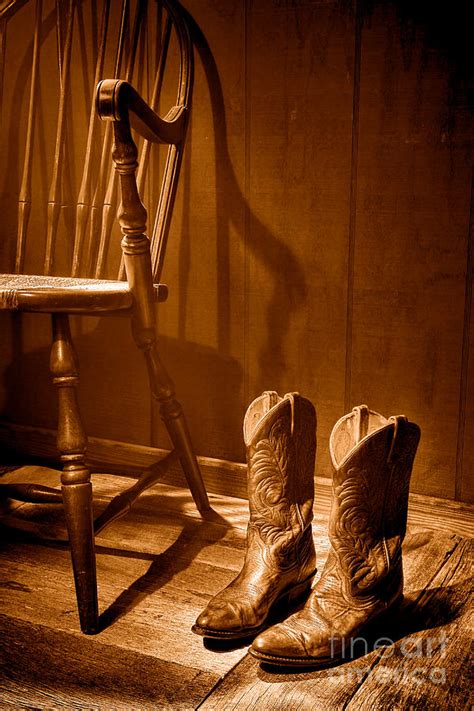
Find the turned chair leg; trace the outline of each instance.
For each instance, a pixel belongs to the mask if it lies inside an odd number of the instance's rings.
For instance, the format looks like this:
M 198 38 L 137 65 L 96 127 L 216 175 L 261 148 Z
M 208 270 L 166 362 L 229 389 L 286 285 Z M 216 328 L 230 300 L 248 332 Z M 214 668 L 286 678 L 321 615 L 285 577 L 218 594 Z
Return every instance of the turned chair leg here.
M 114 121 L 114 140 L 113 159 L 120 178 L 121 194 L 121 203 L 117 216 L 122 230 L 123 238 L 121 243 L 125 269 L 130 290 L 134 298 L 134 311 L 132 317 L 132 333 L 138 348 L 144 353 L 148 370 L 152 395 L 159 404 L 160 413 L 178 455 L 191 492 L 198 509 L 202 512 L 211 509 L 182 409 L 175 397 L 174 386 L 158 356 L 156 341 L 155 314 L 155 296 L 153 286 L 152 262 L 150 252 L 150 242 L 146 234 L 146 224 L 147 214 L 139 196 L 136 179 L 138 150 L 132 138 L 128 121 L 122 120 Z M 167 198 L 170 208 L 173 200 L 169 187 Z
M 84 460 L 87 441 L 82 424 L 77 401 L 76 390 L 78 381 L 77 362 L 72 343 L 68 316 L 64 314 L 52 314 L 53 337 L 50 364 L 54 384 L 57 388 L 59 409 L 58 416 L 58 433 L 57 442 L 63 469 L 61 479 L 63 500 L 73 568 L 81 630 L 88 635 L 98 632 L 98 610 L 95 553 L 92 511 L 92 486 L 90 480 L 90 473 L 85 464 Z
M 181 406 L 175 396 L 174 385 L 166 371 L 157 351 L 156 342 L 144 344 L 140 337 L 135 337 L 136 342 L 139 348 L 143 351 L 147 365 L 152 396 L 158 403 L 161 417 L 166 427 L 173 445 L 179 454 L 180 462 L 193 498 L 199 511 L 204 512 L 210 509 L 209 501 L 192 443 L 186 420 Z

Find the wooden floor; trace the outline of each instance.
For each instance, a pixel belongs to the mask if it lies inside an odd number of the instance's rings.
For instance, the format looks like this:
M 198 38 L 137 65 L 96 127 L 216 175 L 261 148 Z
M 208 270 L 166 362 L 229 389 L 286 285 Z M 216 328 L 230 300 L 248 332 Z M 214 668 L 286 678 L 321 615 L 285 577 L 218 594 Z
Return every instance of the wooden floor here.
M 114 523 L 97 538 L 98 568 L 103 631 L 92 638 L 79 634 L 61 507 L 24 505 L 4 510 L 0 520 L 0 654 L 2 662 L 0 708 L 189 709 L 469 709 L 469 651 L 472 634 L 472 544 L 468 538 L 411 524 L 405 543 L 405 602 L 396 621 L 376 631 L 388 646 L 374 649 L 333 669 L 287 673 L 266 670 L 247 654 L 247 647 L 212 649 L 189 631 L 194 620 L 209 598 L 235 577 L 243 558 L 248 508 L 245 500 L 212 495 L 213 515 L 202 521 L 187 491 L 161 484 L 145 494 L 128 517 Z M 108 499 L 127 483 L 123 477 L 94 475 L 98 514 Z M 43 468 L 26 467 L 3 474 L 2 481 L 36 479 L 55 486 L 58 474 Z M 320 569 L 327 554 L 327 512 L 316 513 L 314 532 Z

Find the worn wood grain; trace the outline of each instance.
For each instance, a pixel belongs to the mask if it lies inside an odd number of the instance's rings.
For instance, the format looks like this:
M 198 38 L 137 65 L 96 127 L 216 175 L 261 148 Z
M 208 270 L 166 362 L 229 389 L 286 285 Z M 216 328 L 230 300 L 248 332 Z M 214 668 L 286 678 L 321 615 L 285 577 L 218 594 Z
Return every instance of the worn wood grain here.
M 209 598 L 230 582 L 241 567 L 244 551 L 248 506 L 247 501 L 214 496 L 212 502 L 214 510 L 205 521 L 201 518 L 185 490 L 159 484 L 143 495 L 131 515 L 112 524 L 96 540 L 97 563 L 102 631 L 99 636 L 101 643 L 113 645 L 214 674 L 224 675 L 246 652 L 240 647 L 224 655 L 216 655 L 203 646 L 201 638 L 191 634 L 191 626 Z M 3 584 L 0 588 L 2 612 L 19 620 L 49 627 L 79 636 L 62 506 L 36 506 L 26 504 L 2 516 L 0 567 Z M 95 513 L 103 509 L 105 504 L 127 481 L 114 476 L 98 475 L 96 483 L 97 499 Z M 6 473 L 10 480 L 34 478 L 53 486 L 58 474 L 45 468 L 31 467 Z
M 269 709 L 342 709 L 346 707 L 365 679 L 378 664 L 382 653 L 379 648 L 362 657 L 351 660 L 336 668 L 313 671 L 283 673 L 264 669 L 252 658 L 246 657 L 203 703 L 201 709 L 249 709 L 263 706 Z M 425 530 L 415 530 L 406 537 L 404 549 L 405 594 L 409 600 L 417 600 L 424 592 L 425 586 L 430 588 L 437 579 L 437 572 L 444 570 L 444 574 L 449 580 L 449 569 L 452 575 L 461 554 L 461 549 L 455 554 L 460 545 L 460 539 L 454 536 L 440 536 Z M 376 629 L 378 634 L 397 640 L 400 636 L 398 618 L 391 625 Z
M 427 588 L 410 593 L 405 605 L 400 627 L 397 631 L 398 642 L 383 652 L 377 664 L 345 708 L 356 710 L 364 707 L 379 710 L 389 707 L 400 711 L 408 707 L 430 709 L 449 708 L 455 710 L 469 708 L 472 691 L 470 675 L 473 613 L 472 598 L 472 572 L 474 548 L 471 541 L 460 541 L 446 564 L 442 566 Z
M 73 644 L 69 634 L 42 625 L 11 618 L 2 614 L 0 618 L 0 633 L 2 638 L 0 661 L 3 671 L 0 676 L 0 695 L 2 708 L 25 708 L 132 709 L 153 709 L 165 707 L 192 709 L 217 681 L 217 674 L 163 660 L 145 653 L 123 649 L 85 637 L 75 637 Z
M 420 425 L 422 436 L 414 467 L 413 490 L 454 499 L 458 432 L 465 297 L 465 284 L 472 154 L 472 127 L 468 127 L 465 96 L 453 65 L 445 59 L 447 35 L 434 45 L 430 29 L 434 16 L 399 12 L 394 3 L 377 3 L 368 10 L 362 34 L 358 169 L 352 335 L 351 405 L 363 400 L 386 415 L 403 413 Z
M 8 656 L 3 673 L 3 696 L 10 705 L 63 706 L 93 707 L 93 692 L 97 708 L 147 708 L 160 705 L 176 708 L 195 708 L 202 702 L 203 708 L 338 709 L 349 703 L 354 694 L 360 695 L 373 672 L 375 687 L 367 686 L 369 702 L 376 705 L 379 697 L 389 703 L 390 684 L 380 690 L 382 671 L 390 660 L 389 649 L 396 660 L 406 637 L 427 638 L 445 628 L 450 641 L 445 656 L 452 672 L 448 685 L 442 689 L 446 701 L 455 705 L 465 690 L 461 654 L 467 632 L 468 543 L 455 536 L 433 531 L 426 526 L 412 526 L 404 542 L 405 600 L 403 615 L 376 632 L 395 641 L 386 651 L 379 649 L 332 670 L 285 674 L 267 672 L 246 655 L 247 646 L 215 652 L 189 631 L 194 619 L 212 595 L 229 582 L 240 568 L 244 553 L 248 505 L 245 500 L 216 495 L 210 497 L 216 514 L 202 521 L 187 491 L 159 483 L 141 497 L 129 516 L 112 524 L 97 539 L 98 572 L 103 629 L 95 638 L 85 638 L 78 633 L 62 507 L 23 505 L 1 517 L 0 598 L 3 616 L 0 620 Z M 96 475 L 96 513 L 128 481 L 120 476 Z M 317 509 L 313 532 L 321 572 L 328 550 L 327 513 Z M 44 485 L 53 485 L 58 474 L 51 470 L 32 466 L 4 473 L 3 477 L 40 479 Z M 405 688 L 392 698 L 397 709 L 412 698 L 428 705 L 433 701 L 430 688 L 419 691 Z M 95 672 L 100 658 L 110 660 L 110 676 Z M 126 683 L 123 673 L 126 666 L 145 670 Z M 54 666 L 55 653 L 67 656 L 68 647 L 74 650 L 58 671 Z M 19 651 L 29 644 L 28 660 L 23 664 Z M 426 673 L 440 665 L 434 654 Z M 86 670 L 89 654 L 96 660 Z M 158 686 L 154 675 L 163 680 Z M 373 669 L 365 679 L 367 668 Z

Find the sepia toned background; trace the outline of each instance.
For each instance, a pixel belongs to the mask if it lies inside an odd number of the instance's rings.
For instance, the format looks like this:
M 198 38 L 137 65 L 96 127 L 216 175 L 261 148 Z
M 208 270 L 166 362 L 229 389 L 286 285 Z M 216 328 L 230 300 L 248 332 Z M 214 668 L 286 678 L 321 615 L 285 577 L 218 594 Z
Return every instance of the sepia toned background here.
M 385 415 L 404 414 L 421 425 L 422 437 L 413 475 L 413 491 L 460 500 L 474 499 L 474 325 L 472 321 L 472 113 L 468 23 L 461 4 L 441 12 L 432 3 L 287 0 L 183 0 L 193 20 L 196 64 L 193 112 L 163 278 L 170 288 L 169 300 L 158 307 L 162 353 L 177 386 L 199 454 L 231 461 L 244 461 L 241 427 L 246 407 L 264 389 L 301 392 L 314 402 L 318 415 L 317 475 L 330 476 L 328 437 L 336 420 L 355 405 L 365 403 Z M 76 344 L 81 364 L 80 400 L 86 428 L 91 436 L 130 443 L 168 445 L 162 426 L 152 438 L 146 371 L 123 319 L 75 319 Z M 49 328 L 48 317 L 0 315 L 0 414 L 4 421 L 43 427 L 55 427 L 55 396 L 48 377 Z M 9 186 L 19 179 L 12 135 L 4 133 L 1 271 L 10 269 L 16 212 L 8 213 Z M 7 126 L 12 127 L 16 109 L 26 100 L 21 77 L 6 78 Z M 42 97 L 45 107 L 42 145 L 47 163 L 48 90 L 44 83 Z M 20 27 L 11 52 L 23 52 Z M 81 154 L 70 156 L 71 165 L 81 165 Z M 150 186 L 144 201 L 153 200 Z M 35 272 L 34 256 L 28 270 Z

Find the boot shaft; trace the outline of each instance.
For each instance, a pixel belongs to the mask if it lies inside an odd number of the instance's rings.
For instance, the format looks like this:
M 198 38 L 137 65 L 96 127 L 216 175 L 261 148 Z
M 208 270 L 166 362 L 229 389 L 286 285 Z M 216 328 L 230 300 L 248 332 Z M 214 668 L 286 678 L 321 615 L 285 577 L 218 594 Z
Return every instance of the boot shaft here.
M 421 432 L 417 425 L 400 416 L 387 419 L 363 406 L 356 408 L 337 422 L 330 437 L 330 451 L 334 469 L 333 484 L 334 495 L 329 530 L 331 542 L 340 562 L 348 577 L 352 594 L 364 594 L 372 590 L 394 569 L 401 570 L 401 546 L 406 530 L 409 485 L 413 463 Z
M 290 393 L 281 397 L 275 392 L 265 392 L 252 402 L 245 416 L 243 430 L 246 447 L 248 468 L 248 492 L 251 524 L 262 520 L 281 529 L 293 528 L 296 532 L 307 527 L 311 523 L 314 495 L 314 475 L 316 444 L 316 412 L 311 402 L 297 393 Z

